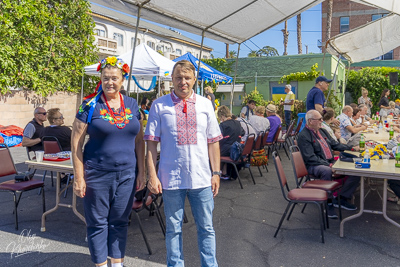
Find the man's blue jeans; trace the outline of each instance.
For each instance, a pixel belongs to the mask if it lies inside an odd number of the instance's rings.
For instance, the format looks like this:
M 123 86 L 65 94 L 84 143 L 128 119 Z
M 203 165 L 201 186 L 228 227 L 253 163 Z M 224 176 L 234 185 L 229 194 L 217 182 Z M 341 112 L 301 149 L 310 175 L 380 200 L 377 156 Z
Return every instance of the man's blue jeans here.
M 292 116 L 292 111 L 285 110 L 284 113 L 286 128 L 287 130 L 288 128 L 289 127 Z
M 166 238 L 167 260 L 167 266 L 184 266 L 182 231 L 182 226 L 185 200 L 187 195 L 191 206 L 192 213 L 196 223 L 197 231 L 198 244 L 201 260 L 201 266 L 218 266 L 216 258 L 216 251 L 215 232 L 213 228 L 212 215 L 214 204 L 213 195 L 210 187 L 194 189 L 163 190 L 164 210 L 166 221 Z

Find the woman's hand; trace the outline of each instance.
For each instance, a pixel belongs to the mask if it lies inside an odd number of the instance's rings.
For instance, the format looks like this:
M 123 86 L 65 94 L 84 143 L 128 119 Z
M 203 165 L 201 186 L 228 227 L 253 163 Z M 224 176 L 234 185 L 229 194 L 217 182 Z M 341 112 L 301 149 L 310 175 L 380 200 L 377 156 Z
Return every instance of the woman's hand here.
M 80 178 L 74 177 L 74 181 L 73 188 L 74 193 L 79 197 L 82 198 L 85 196 L 86 190 L 86 183 L 84 179 L 82 178 Z
M 159 181 L 158 177 L 154 177 L 156 178 L 149 178 L 148 187 L 149 190 L 154 194 L 158 194 L 162 193 L 162 186 L 160 180 Z

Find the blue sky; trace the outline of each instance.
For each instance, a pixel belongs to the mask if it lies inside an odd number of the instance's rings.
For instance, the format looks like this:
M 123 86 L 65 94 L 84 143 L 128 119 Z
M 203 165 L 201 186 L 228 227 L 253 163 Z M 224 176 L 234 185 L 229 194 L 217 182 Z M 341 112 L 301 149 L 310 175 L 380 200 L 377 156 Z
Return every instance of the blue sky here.
M 317 46 L 318 39 L 321 39 L 321 4 L 320 4 L 308 10 L 307 10 L 302 13 L 302 42 L 303 54 L 306 54 L 306 45 L 308 45 L 308 53 L 320 53 L 320 50 Z M 239 56 L 242 57 L 246 57 L 251 50 L 257 50 L 267 45 L 276 48 L 281 56 L 284 50 L 283 45 L 283 34 L 281 31 L 284 27 L 284 22 L 248 40 L 241 45 Z M 288 43 L 288 54 L 290 55 L 297 54 L 297 21 L 295 16 L 288 21 L 289 40 Z M 204 43 L 205 45 L 214 49 L 212 53 L 216 58 L 221 57 L 225 57 L 225 51 L 226 47 L 225 43 L 206 38 L 205 38 Z M 176 29 L 184 35 L 201 43 L 201 36 Z M 237 45 L 230 45 L 229 50 L 233 50 L 237 51 Z M 151 23 L 168 28 L 170 26 L 158 24 L 147 20 L 145 20 Z M 130 14 L 122 13 L 126 15 L 131 16 Z
M 322 25 L 321 20 L 321 4 L 320 4 L 302 13 L 302 42 L 303 54 L 307 53 L 305 45 L 308 45 L 308 52 L 316 53 L 320 53 L 320 50 L 317 45 L 317 40 L 322 38 L 321 33 L 321 29 Z M 281 56 L 284 50 L 283 43 L 283 34 L 281 31 L 284 27 L 284 22 L 248 40 L 241 45 L 239 56 L 242 57 L 246 57 L 250 50 L 257 50 L 267 45 L 276 48 Z M 297 20 L 295 16 L 288 21 L 289 40 L 288 41 L 288 53 L 289 55 L 298 53 L 297 46 Z M 205 39 L 204 44 L 214 49 L 212 53 L 215 57 L 225 57 L 225 44 L 221 42 L 206 38 Z M 181 31 L 184 35 L 201 43 L 201 36 Z M 237 51 L 237 45 L 230 45 L 229 50 L 233 50 Z

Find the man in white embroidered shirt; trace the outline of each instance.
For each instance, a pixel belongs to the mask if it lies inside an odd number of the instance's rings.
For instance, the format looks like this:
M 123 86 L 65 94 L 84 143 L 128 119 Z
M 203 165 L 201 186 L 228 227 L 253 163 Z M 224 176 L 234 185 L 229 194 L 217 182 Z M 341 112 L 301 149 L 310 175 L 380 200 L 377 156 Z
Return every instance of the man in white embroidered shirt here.
M 164 209 L 166 220 L 166 232 L 167 266 L 184 266 L 182 235 L 182 226 L 185 198 L 188 197 L 197 228 L 198 243 L 201 259 L 201 266 L 217 266 L 215 236 L 212 220 L 212 215 L 214 204 L 213 198 L 218 194 L 220 182 L 220 159 L 219 142 L 222 138 L 216 118 L 210 101 L 202 96 L 196 95 L 192 89 L 196 81 L 194 67 L 189 61 L 183 60 L 175 64 L 172 74 L 174 89 L 171 94 L 161 97 L 153 102 L 149 116 L 144 139 L 147 140 L 147 159 L 149 178 L 148 188 L 154 193 L 163 193 Z M 158 173 L 156 173 L 157 144 L 159 141 L 161 146 L 161 153 Z

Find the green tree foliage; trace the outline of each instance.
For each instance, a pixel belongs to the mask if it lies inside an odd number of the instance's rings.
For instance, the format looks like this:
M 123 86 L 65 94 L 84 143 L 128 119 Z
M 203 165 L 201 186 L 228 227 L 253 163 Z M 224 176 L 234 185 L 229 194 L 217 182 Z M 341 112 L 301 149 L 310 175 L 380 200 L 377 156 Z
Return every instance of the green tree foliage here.
M 266 106 L 266 101 L 265 101 L 263 96 L 259 91 L 255 90 L 253 90 L 253 91 L 246 95 L 243 99 L 242 105 L 245 106 L 249 100 L 254 100 L 256 102 L 256 106 Z
M 90 2 L 85 0 L 71 0 L 67 1 L 59 0 L 2 0 L 0 4 L 0 91 L 3 95 L 12 87 L 35 91 L 44 96 L 57 90 L 75 92 L 80 90 L 83 67 L 98 60 L 95 51 L 93 32 L 94 23 L 90 14 Z
M 292 81 L 306 81 L 313 80 L 319 76 L 319 71 L 317 71 L 318 67 L 318 63 L 315 63 L 311 68 L 311 70 L 309 71 L 301 72 L 291 73 L 287 75 L 283 75 L 280 79 L 279 83 L 281 83 L 285 82 L 288 84 Z
M 202 59 L 202 63 L 203 62 L 219 71 L 223 73 L 230 73 L 232 70 L 232 66 L 233 68 L 234 61 L 232 61 L 228 62 L 225 58 L 214 58 L 210 59 Z
M 361 95 L 361 87 L 365 87 L 368 91 L 368 95 L 373 103 L 372 112 L 379 111 L 379 107 L 377 107 L 382 91 L 386 88 L 390 89 L 391 93 L 389 99 L 393 101 L 400 96 L 400 90 L 399 86 L 395 86 L 394 90 L 390 83 L 389 72 L 400 72 L 400 70 L 396 68 L 384 67 L 369 67 L 367 68 L 363 68 L 359 70 L 350 70 L 348 76 L 346 87 L 346 91 L 350 93 L 353 100 L 356 104 L 358 99 Z
M 278 50 L 273 47 L 269 46 L 264 46 L 264 47 L 258 50 L 251 50 L 251 51 L 248 55 L 248 57 L 262 57 L 275 56 L 279 56 Z
M 237 56 L 237 52 L 233 50 L 230 50 L 229 53 L 229 58 L 236 58 Z

